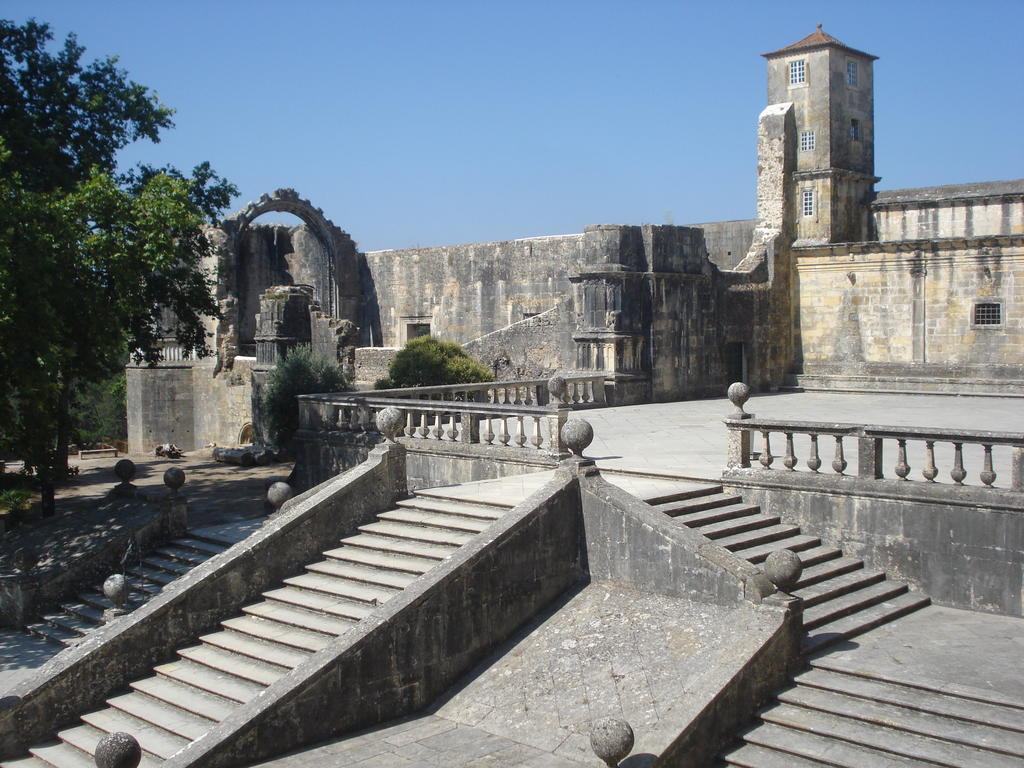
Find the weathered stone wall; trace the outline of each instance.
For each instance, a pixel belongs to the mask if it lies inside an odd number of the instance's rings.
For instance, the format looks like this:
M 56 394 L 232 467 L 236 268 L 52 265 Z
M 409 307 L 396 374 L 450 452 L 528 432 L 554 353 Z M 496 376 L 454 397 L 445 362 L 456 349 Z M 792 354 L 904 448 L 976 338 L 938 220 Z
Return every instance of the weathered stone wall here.
M 171 442 L 187 451 L 195 447 L 194 401 L 193 374 L 191 364 L 164 364 L 152 368 L 131 365 L 126 368 L 128 441 L 128 453 L 151 453 L 155 446 L 162 443 Z
M 364 295 L 375 297 L 366 307 L 367 315 L 363 323 L 363 345 L 402 346 L 407 340 L 407 325 L 429 323 L 433 334 L 442 338 L 463 343 L 505 327 L 529 314 L 538 314 L 551 308 L 569 290 L 568 277 L 580 263 L 582 235 L 565 235 L 500 242 L 371 252 L 365 254 Z
M 1024 378 L 1024 236 L 998 238 L 858 244 L 796 249 L 799 311 L 798 335 L 804 373 L 842 375 L 871 374 L 883 377 L 917 376 L 993 380 Z M 1002 322 L 997 325 L 975 325 L 973 315 L 975 303 L 995 303 L 1001 306 Z
M 746 255 L 752 243 L 755 228 L 759 219 L 745 219 L 729 221 L 691 224 L 686 226 L 703 229 L 708 258 L 722 270 L 733 270 Z
M 879 241 L 899 241 L 944 238 L 971 238 L 1001 235 L 1024 235 L 1024 180 L 884 191 L 877 194 L 872 209 L 875 230 Z
M 575 317 L 568 299 L 560 299 L 553 308 L 534 316 L 519 321 L 502 329 L 474 340 L 464 345 L 465 351 L 491 370 L 494 380 L 504 380 L 548 377 L 559 371 L 571 370 L 575 363 L 575 346 L 572 340 L 572 335 L 575 329 Z
M 389 366 L 399 349 L 395 347 L 360 347 L 355 349 L 354 358 L 354 387 L 361 389 L 372 389 L 377 380 L 389 377 Z

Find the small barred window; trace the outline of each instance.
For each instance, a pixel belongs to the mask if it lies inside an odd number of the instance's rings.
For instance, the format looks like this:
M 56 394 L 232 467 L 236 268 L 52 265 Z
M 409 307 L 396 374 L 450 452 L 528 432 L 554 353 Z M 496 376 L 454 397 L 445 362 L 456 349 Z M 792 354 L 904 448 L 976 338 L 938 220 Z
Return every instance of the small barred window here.
M 1001 304 L 997 303 L 978 303 L 974 305 L 973 322 L 976 325 L 999 325 L 1002 323 Z
M 849 86 L 858 86 L 859 82 L 858 62 L 851 60 L 847 60 L 847 76 L 846 81 Z
M 800 147 L 801 151 L 810 151 L 815 149 L 815 134 L 813 130 L 808 130 L 806 131 L 802 131 L 800 135 Z
M 790 85 L 798 85 L 806 82 L 806 73 L 805 60 L 797 60 L 789 62 L 789 81 Z
M 850 128 L 850 139 L 858 142 L 861 138 L 861 132 L 859 120 L 855 119 L 851 119 Z
M 804 216 L 814 216 L 814 190 L 802 190 L 802 212 Z

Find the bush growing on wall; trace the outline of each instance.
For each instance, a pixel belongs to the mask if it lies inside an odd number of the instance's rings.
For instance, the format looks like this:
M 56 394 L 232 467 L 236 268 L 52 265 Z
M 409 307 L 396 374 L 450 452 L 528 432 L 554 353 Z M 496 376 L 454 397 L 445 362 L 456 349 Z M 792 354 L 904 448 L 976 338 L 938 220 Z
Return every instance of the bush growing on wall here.
M 337 362 L 315 354 L 309 345 L 299 345 L 288 351 L 285 357 L 270 371 L 262 401 L 269 437 L 278 448 L 285 448 L 299 427 L 299 406 L 296 397 L 300 395 L 343 391 L 348 388 L 348 383 Z
M 377 381 L 377 388 L 429 386 L 490 381 L 493 377 L 491 371 L 467 354 L 458 343 L 441 341 L 431 336 L 422 336 L 411 340 L 397 354 L 389 366 L 389 378 Z

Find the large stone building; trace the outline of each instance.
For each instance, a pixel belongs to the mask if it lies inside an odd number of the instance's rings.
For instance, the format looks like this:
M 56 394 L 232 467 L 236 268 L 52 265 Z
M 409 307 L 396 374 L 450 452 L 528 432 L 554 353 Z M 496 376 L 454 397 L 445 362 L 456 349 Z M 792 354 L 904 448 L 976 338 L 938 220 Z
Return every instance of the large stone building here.
M 342 361 L 363 387 L 384 374 L 393 349 L 423 332 L 460 342 L 501 378 L 540 377 L 559 371 L 606 371 L 614 403 L 720 395 L 730 381 L 742 379 L 761 391 L 785 386 L 1004 393 L 1024 384 L 1024 180 L 875 192 L 873 56 L 845 45 L 819 29 L 797 43 L 767 54 L 768 104 L 758 119 L 757 219 L 683 226 L 597 225 L 577 234 L 477 244 L 358 253 L 351 238 L 292 190 L 280 190 L 246 206 L 211 233 L 218 249 L 214 271 L 223 318 L 209 327 L 218 354 L 211 360 L 183 360 L 169 341 L 159 367 L 129 367 L 129 449 L 142 452 L 166 440 L 190 450 L 211 442 L 227 446 L 252 439 L 254 386 L 288 346 L 305 342 Z M 253 220 L 273 210 L 295 214 L 305 222 L 299 227 L 261 226 Z

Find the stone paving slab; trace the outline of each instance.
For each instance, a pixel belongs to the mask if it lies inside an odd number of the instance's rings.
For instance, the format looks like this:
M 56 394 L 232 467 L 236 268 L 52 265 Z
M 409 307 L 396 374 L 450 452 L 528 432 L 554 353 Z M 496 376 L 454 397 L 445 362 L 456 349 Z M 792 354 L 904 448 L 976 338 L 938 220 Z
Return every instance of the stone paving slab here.
M 529 626 L 464 678 L 431 712 L 310 748 L 261 764 L 267 768 L 299 767 L 338 768 L 381 766 L 430 766 L 550 768 L 600 764 L 589 747 L 589 730 L 592 719 L 609 716 L 622 717 L 631 723 L 637 737 L 630 768 L 648 766 L 772 630 L 765 615 L 749 609 L 724 608 L 634 591 L 618 585 L 591 584 L 567 596 L 559 606 Z

